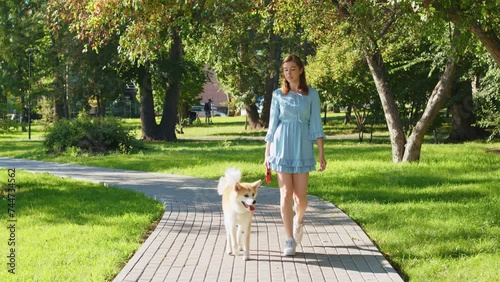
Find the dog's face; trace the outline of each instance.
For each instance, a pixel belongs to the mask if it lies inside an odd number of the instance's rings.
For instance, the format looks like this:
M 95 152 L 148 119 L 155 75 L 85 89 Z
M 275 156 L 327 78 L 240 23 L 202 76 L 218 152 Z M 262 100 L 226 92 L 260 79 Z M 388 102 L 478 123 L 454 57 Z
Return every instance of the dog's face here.
M 251 183 L 236 183 L 234 187 L 234 197 L 235 197 L 234 201 L 239 204 L 240 204 L 242 209 L 246 209 L 247 211 L 251 212 L 255 211 L 256 200 L 258 192 L 258 188 L 261 186 L 262 180 Z

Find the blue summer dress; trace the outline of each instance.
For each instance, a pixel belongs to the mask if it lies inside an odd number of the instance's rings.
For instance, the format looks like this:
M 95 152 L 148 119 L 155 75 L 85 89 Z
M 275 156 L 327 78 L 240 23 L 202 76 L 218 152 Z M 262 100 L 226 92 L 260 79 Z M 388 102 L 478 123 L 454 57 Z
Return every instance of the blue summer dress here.
M 268 131 L 264 141 L 270 142 L 269 163 L 271 169 L 279 172 L 290 173 L 306 173 L 315 170 L 316 163 L 313 146 L 317 139 L 325 136 L 322 125 L 321 118 L 319 93 L 313 88 L 309 87 L 308 95 L 290 91 L 287 95 L 283 95 L 281 89 L 278 89 L 273 92 L 270 111 L 270 117 Z

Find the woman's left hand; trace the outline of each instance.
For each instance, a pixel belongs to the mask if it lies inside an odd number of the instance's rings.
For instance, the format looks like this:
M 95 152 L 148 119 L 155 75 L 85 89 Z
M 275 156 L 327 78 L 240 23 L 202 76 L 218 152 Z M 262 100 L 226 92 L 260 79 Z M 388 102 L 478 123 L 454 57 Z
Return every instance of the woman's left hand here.
M 321 172 L 325 170 L 327 165 L 327 163 L 325 159 L 323 158 L 325 157 L 320 157 L 320 166 L 319 171 Z

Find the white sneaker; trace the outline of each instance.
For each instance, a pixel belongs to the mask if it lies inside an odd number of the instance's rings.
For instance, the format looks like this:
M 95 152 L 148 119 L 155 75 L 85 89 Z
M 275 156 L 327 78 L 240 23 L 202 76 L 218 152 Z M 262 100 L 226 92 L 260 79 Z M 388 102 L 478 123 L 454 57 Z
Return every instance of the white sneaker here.
M 285 242 L 285 246 L 283 252 L 284 255 L 287 256 L 294 256 L 296 253 L 296 243 L 294 239 L 292 237 Z
M 295 240 L 297 245 L 301 244 L 302 239 L 303 235 L 304 224 L 302 223 L 299 224 L 296 219 L 296 215 L 295 214 L 293 221 L 293 236 Z

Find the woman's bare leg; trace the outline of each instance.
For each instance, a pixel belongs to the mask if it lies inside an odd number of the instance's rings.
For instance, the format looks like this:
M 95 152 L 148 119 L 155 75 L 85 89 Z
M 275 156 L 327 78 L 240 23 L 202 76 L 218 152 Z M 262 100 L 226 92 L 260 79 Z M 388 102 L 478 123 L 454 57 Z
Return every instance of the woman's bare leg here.
M 309 173 L 303 173 L 301 174 L 293 174 L 292 180 L 292 184 L 294 188 L 293 193 L 294 202 L 295 206 L 295 211 L 298 223 L 302 223 L 305 212 L 307 208 L 308 202 L 307 195 L 308 185 Z
M 294 192 L 293 179 L 293 174 L 277 172 L 277 176 L 278 182 L 280 189 L 280 205 L 281 215 L 283 222 L 287 238 L 293 238 L 293 215 L 294 217 L 293 210 L 293 196 Z

